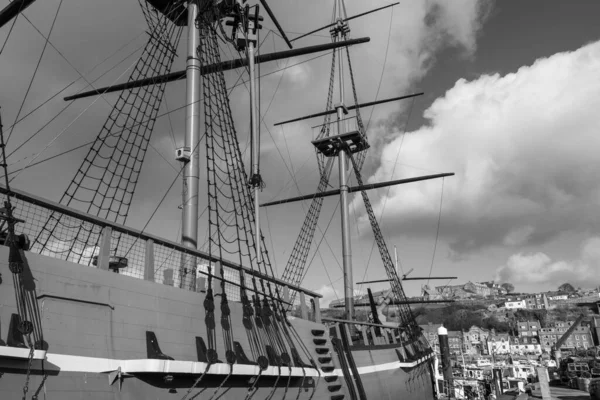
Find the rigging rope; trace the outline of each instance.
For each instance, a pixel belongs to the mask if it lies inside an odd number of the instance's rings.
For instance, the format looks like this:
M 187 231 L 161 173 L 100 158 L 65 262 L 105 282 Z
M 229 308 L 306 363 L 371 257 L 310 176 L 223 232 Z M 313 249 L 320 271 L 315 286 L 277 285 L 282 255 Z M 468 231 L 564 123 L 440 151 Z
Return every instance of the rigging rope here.
M 435 258 L 438 241 L 440 229 L 443 202 L 444 184 L 444 178 L 442 178 L 441 188 L 440 193 L 440 203 L 438 216 L 438 220 L 436 234 L 433 251 L 429 274 L 428 276 L 427 285 L 429 284 L 431 276 Z
M 396 300 L 400 302 L 407 301 L 401 282 L 388 251 L 386 243 L 382 234 L 366 191 L 362 190 L 361 193 L 363 200 L 380 254 L 387 276 L 389 280 Z M 420 335 L 420 330 L 413 316 L 409 305 L 405 304 L 397 304 L 397 308 L 400 324 L 404 328 L 408 329 L 407 334 L 411 339 L 417 339 Z M 363 184 L 362 178 L 358 164 L 350 152 L 348 152 L 348 157 L 352 163 L 357 181 L 361 187 Z
M 249 265 L 251 271 L 268 276 L 274 276 L 264 236 L 260 234 L 261 253 L 259 258 L 256 251 L 255 223 L 253 191 L 250 186 L 232 116 L 223 71 L 203 76 L 202 85 L 204 103 L 204 126 L 206 137 L 207 182 L 208 190 L 208 252 L 211 257 L 222 259 L 227 256 L 237 257 L 240 265 Z M 229 296 L 239 294 L 243 309 L 242 320 L 254 359 L 262 371 L 268 364 L 279 367 L 294 364 L 299 367 L 305 366 L 298 353 L 295 341 L 289 332 L 293 329 L 287 320 L 279 289 L 253 273 L 251 277 L 247 277 L 243 271 L 239 271 L 237 278 L 233 279 L 240 286 L 238 293 L 233 292 L 225 285 L 225 268 L 221 268 L 221 325 L 228 363 L 236 361 L 237 357 L 233 350 L 233 333 L 231 329 L 228 301 Z M 200 24 L 202 32 L 198 57 L 203 65 L 220 63 L 218 29 L 205 16 L 211 13 L 200 13 Z M 205 307 L 208 311 L 214 308 L 213 274 L 209 278 Z M 242 27 L 248 11 L 247 7 L 241 14 Z M 252 286 L 253 296 L 247 294 L 248 286 Z M 208 335 L 215 335 L 214 330 L 210 330 Z M 310 354 L 303 348 L 304 355 Z M 213 269 L 211 263 L 206 268 Z
M 296 285 L 300 285 L 305 275 L 306 263 L 314 237 L 324 198 L 320 197 L 313 199 L 291 253 L 281 278 Z M 320 178 L 316 193 L 322 193 L 328 186 L 333 164 L 328 161 L 326 165 L 324 161 L 325 156 L 315 149 Z M 338 52 L 333 50 L 327 99 L 325 109 L 333 110 L 333 102 L 336 73 L 336 62 L 341 61 L 336 59 Z M 335 29 L 330 30 L 333 43 L 339 40 L 346 40 L 349 30 L 347 22 L 338 24 Z M 354 103 L 355 106 L 359 104 L 349 49 L 346 47 L 346 54 Z M 326 114 L 317 139 L 330 136 L 332 114 Z M 366 131 L 360 113 L 360 109 L 356 108 L 355 112 L 359 134 L 366 138 Z M 345 6 L 343 2 L 338 11 L 337 1 L 335 1 L 331 22 L 335 21 L 337 11 L 345 15 Z M 366 156 L 366 150 L 357 155 L 358 166 L 361 170 Z M 292 292 L 291 298 L 293 303 L 296 293 Z
M 26 91 L 23 99 L 16 116 L 15 121 L 18 120 L 28 96 L 42 60 L 49 41 L 50 36 L 53 30 L 60 11 L 62 6 L 63 0 L 60 1 L 58 6 L 47 37 L 44 43 L 43 48 L 38 60 L 33 74 Z M 6 143 L 7 145 L 12 134 L 14 130 L 14 123 L 6 139 Z
M 82 209 L 87 213 L 121 224 L 125 223 L 139 177 L 142 165 L 160 106 L 166 84 L 162 83 L 121 92 L 119 97 L 99 134 L 60 201 L 64 205 Z M 146 1 L 138 0 L 150 29 L 150 35 L 143 53 L 130 76 L 130 81 L 169 73 L 175 57 L 182 30 L 171 22 L 164 14 L 158 14 Z M 68 243 L 68 249 L 63 257 L 71 261 L 80 262 L 84 259 L 86 250 L 97 246 L 100 236 L 99 228 L 82 226 L 78 230 L 75 235 L 65 235 L 63 218 L 52 214 L 34 242 L 44 250 L 56 252 L 61 244 Z M 120 235 L 116 234 L 114 251 L 118 250 Z M 112 135 L 115 130 L 123 130 L 119 136 Z
M 12 274 L 15 297 L 15 303 L 17 310 L 17 329 L 24 339 L 30 349 L 28 359 L 25 383 L 23 387 L 23 399 L 26 399 L 35 349 L 48 349 L 43 339 L 42 325 L 37 298 L 35 282 L 24 254 L 24 250 L 29 250 L 29 239 L 24 235 L 17 236 L 15 232 L 15 226 L 17 222 L 23 222 L 16 219 L 13 214 L 14 207 L 12 206 L 11 199 L 12 194 L 9 183 L 6 159 L 6 146 L 1 118 L 0 119 L 0 132 L 1 166 L 3 170 L 7 192 L 3 210 L 3 221 L 2 225 L 7 224 L 7 229 L 5 233 L 5 243 L 9 248 L 8 266 Z

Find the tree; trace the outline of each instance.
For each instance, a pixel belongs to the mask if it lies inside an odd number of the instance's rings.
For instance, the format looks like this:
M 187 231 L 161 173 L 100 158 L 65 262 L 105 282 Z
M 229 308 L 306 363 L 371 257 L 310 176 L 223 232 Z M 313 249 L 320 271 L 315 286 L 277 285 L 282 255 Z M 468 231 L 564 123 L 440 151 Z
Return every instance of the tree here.
M 504 283 L 500 286 L 503 288 L 509 293 L 513 292 L 515 288 L 513 284 L 506 282 L 508 283 Z
M 535 310 L 534 313 L 539 322 L 540 322 L 541 328 L 545 328 L 547 323 L 547 319 L 548 311 L 545 309 L 541 309 L 539 310 Z
M 566 292 L 571 293 L 576 291 L 574 287 L 569 283 L 564 283 L 558 287 L 558 291 L 562 292 Z

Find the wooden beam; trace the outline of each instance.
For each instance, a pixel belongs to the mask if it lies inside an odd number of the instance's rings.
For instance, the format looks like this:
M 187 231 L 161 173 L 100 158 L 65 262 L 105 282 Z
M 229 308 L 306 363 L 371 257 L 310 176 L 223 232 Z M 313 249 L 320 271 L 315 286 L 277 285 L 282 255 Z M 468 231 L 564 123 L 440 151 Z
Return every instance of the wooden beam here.
M 407 277 L 402 280 L 450 280 L 457 279 L 457 277 Z
M 300 287 L 243 266 L 228 260 L 218 258 L 207 253 L 186 248 L 180 244 L 172 241 L 131 228 L 91 215 L 82 212 L 22 191 L 11 188 L 10 193 L 4 186 L 0 185 L 0 194 L 9 194 L 14 197 L 27 203 L 90 223 L 102 227 L 109 227 L 115 232 L 119 232 L 140 240 L 144 240 L 152 239 L 155 245 L 160 245 L 179 252 L 193 255 L 204 260 L 212 262 L 221 261 L 223 266 L 237 270 L 241 270 L 246 274 L 282 286 L 289 286 L 290 289 L 302 292 L 312 297 L 324 297 L 320 294 Z M 215 278 L 221 280 L 221 276 Z
M 384 6 L 356 15 L 344 19 L 341 21 L 345 22 L 379 11 L 387 8 L 395 6 L 399 4 L 398 2 Z M 300 39 L 315 33 L 333 26 L 339 22 L 335 21 L 335 22 L 329 24 L 311 31 L 292 39 L 290 42 L 292 42 Z
M 402 281 L 409 280 L 448 280 L 457 279 L 457 277 L 405 277 L 401 279 Z M 361 284 L 378 283 L 390 282 L 392 280 L 388 279 L 382 279 L 380 280 L 376 280 L 357 282 L 357 284 Z
M 176 72 L 110 86 L 92 90 L 65 97 L 64 100 L 69 101 L 77 99 L 119 91 L 127 90 L 140 87 L 182 80 L 186 78 L 186 70 Z M 370 38 L 365 37 L 361 38 L 353 39 L 338 42 L 311 46 L 303 48 L 259 55 L 255 57 L 255 63 L 258 64 L 318 52 L 369 42 Z M 248 58 L 241 58 L 204 66 L 201 67 L 201 74 L 203 75 L 245 67 L 248 63 Z
M 411 98 L 423 95 L 425 92 L 416 93 L 403 96 L 369 102 L 351 106 L 346 108 L 348 110 L 353 110 L 358 108 L 362 108 L 395 101 Z M 335 109 L 329 110 L 309 115 L 288 120 L 281 122 L 275 123 L 274 126 L 277 126 L 307 119 L 309 119 L 336 113 L 337 112 L 336 108 Z
M 314 322 L 318 323 L 322 323 L 321 318 L 320 303 L 319 298 L 313 298 L 314 304 Z
M 154 245 L 153 247 L 154 242 L 151 238 L 146 241 L 145 253 L 144 264 L 144 279 L 148 281 L 154 282 L 155 278 L 154 263 Z
M 36 1 L 34 0 L 14 0 L 7 5 L 0 13 L 0 28 L 1 28 L 13 19 L 17 17 L 18 14 L 22 12 L 33 3 Z
M 308 320 L 308 312 L 305 299 L 305 296 L 303 292 L 300 292 L 299 295 L 300 302 L 300 306 L 301 318 L 305 320 Z
M 443 173 L 439 174 L 436 174 L 403 179 L 364 185 L 355 186 L 347 188 L 349 193 L 366 190 L 370 190 L 390 186 L 416 182 L 421 181 L 442 178 L 450 176 L 454 176 L 454 173 Z M 260 205 L 260 207 L 283 204 L 293 202 L 331 196 L 340 194 L 340 188 L 328 191 L 320 192 L 308 195 L 300 196 L 287 199 L 274 201 L 266 203 Z
M 112 230 L 110 226 L 105 226 L 102 230 L 101 234 L 97 266 L 98 268 L 104 270 L 109 270 L 110 253 Z

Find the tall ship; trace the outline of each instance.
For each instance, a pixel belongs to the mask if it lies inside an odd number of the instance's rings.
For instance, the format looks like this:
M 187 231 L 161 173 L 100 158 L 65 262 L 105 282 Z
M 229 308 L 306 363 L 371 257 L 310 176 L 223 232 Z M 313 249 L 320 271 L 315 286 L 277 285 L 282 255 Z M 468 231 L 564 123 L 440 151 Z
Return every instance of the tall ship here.
M 8 161 L 17 149 L 11 136 L 16 124 L 26 117 L 22 103 L 15 123 L 1 128 L 2 172 L 0 223 L 0 399 L 275 399 L 318 400 L 435 399 L 434 354 L 416 322 L 367 194 L 371 189 L 452 175 L 441 174 L 367 185 L 360 174 L 370 145 L 360 112 L 363 107 L 416 95 L 359 104 L 349 50 L 370 40 L 350 37 L 349 17 L 343 0 L 334 0 L 331 22 L 312 32 L 327 31 L 332 39 L 316 46 L 296 47 L 304 35 L 289 40 L 266 1 L 226 0 L 138 0 L 147 25 L 147 41 L 140 57 L 128 68 L 129 78 L 105 87 L 70 94 L 64 99 L 67 106 L 87 97 L 110 103 L 111 110 L 97 137 L 91 137 L 83 160 L 71 159 L 70 166 L 80 164 L 58 202 L 19 190 L 12 181 L 24 170 L 47 161 L 39 153 L 25 160 L 26 166 L 11 169 Z M 325 107 L 299 119 L 324 118 L 313 141 L 320 179 L 313 194 L 262 204 L 259 195 L 264 183 L 261 176 L 259 70 L 261 64 L 321 51 L 332 54 L 330 88 L 310 95 L 324 100 Z M 127 227 L 128 217 L 140 199 L 135 195 L 167 84 L 185 80 L 185 144 L 175 152 L 179 166 L 176 181 L 182 183 L 180 240 L 174 241 L 146 231 Z M 343 319 L 321 316 L 320 294 L 301 287 L 322 203 L 331 196 L 339 199 L 345 304 Z M 389 283 L 386 305 L 395 309 L 397 320 L 384 321 L 373 301 L 370 321 L 358 321 L 354 310 L 349 203 L 352 192 L 360 192 Z M 259 218 L 261 207 L 298 207 L 300 199 L 311 202 L 282 274 L 277 274 Z M 247 81 L 249 97 L 245 100 L 250 137 L 241 137 L 234 125 L 225 71 L 241 69 Z M 16 19 L 40 4 L 32 0 L 12 0 L 0 13 L 0 28 L 8 33 L 7 41 L 20 40 L 12 30 Z M 260 50 L 262 22 L 269 18 L 290 49 L 269 53 Z M 185 59 L 185 70 L 172 70 L 176 57 Z M 92 12 L 91 2 L 78 3 L 79 12 Z M 249 167 L 241 143 L 249 142 Z M 19 149 L 36 135 L 32 131 L 23 138 Z M 45 150 L 65 131 L 58 130 Z M 348 185 L 352 173 L 359 185 Z M 330 178 L 337 168 L 338 182 Z M 51 41 L 47 38 L 40 59 Z M 206 231 L 203 243 L 198 231 Z M 187 53 L 176 53 L 181 46 Z

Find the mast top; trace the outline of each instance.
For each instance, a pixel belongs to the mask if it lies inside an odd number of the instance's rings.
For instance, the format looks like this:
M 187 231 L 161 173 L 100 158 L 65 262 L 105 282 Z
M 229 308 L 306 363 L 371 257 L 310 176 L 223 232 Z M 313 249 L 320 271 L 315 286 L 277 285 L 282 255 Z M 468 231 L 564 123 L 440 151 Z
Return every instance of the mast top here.
M 328 136 L 311 142 L 321 154 L 327 157 L 337 156 L 341 150 L 345 150 L 351 153 L 356 153 L 368 149 L 369 145 L 362 134 L 357 130 L 332 136 Z

